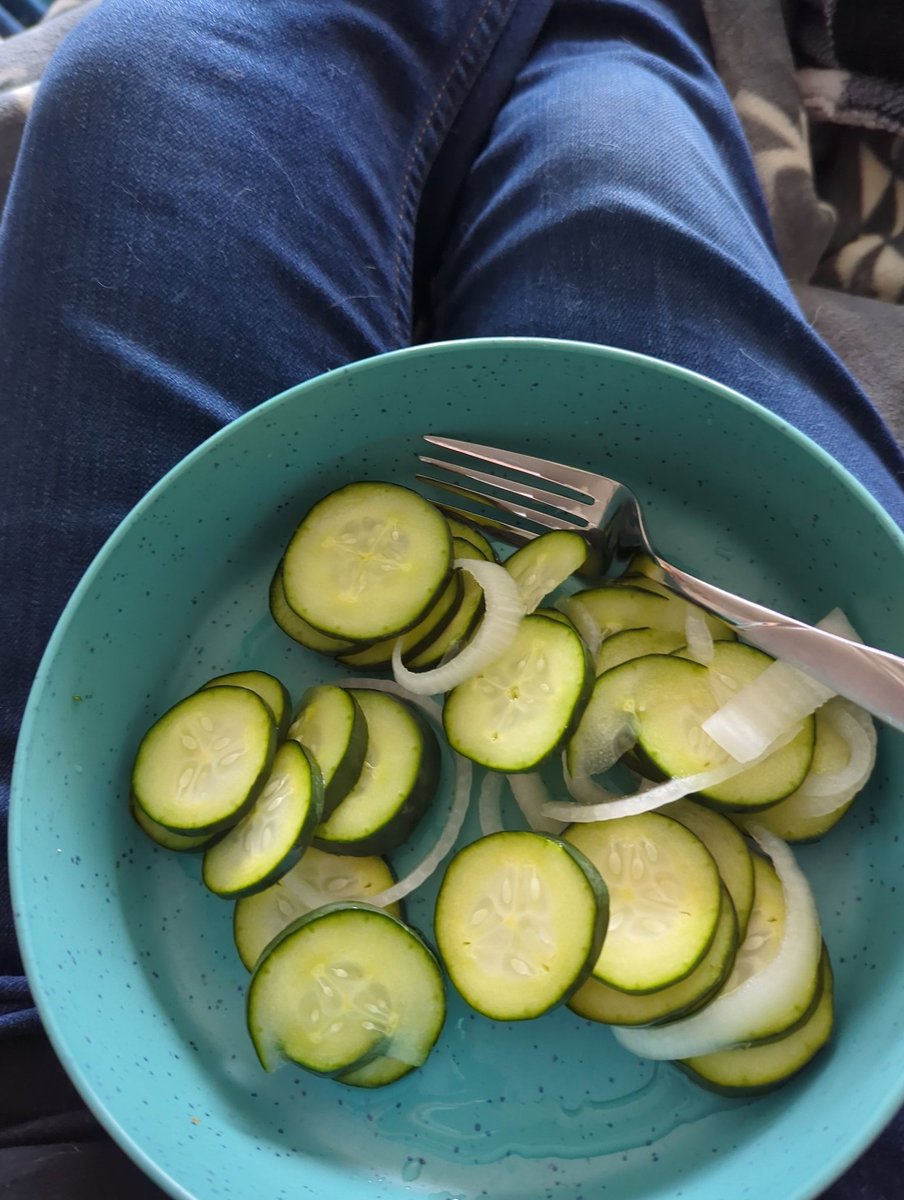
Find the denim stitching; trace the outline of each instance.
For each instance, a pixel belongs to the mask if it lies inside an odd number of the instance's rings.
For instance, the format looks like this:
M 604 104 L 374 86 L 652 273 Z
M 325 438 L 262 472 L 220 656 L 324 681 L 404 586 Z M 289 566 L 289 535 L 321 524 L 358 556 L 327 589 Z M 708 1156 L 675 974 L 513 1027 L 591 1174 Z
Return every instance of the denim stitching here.
M 423 121 L 405 167 L 397 219 L 396 251 L 394 260 L 395 332 L 397 344 L 401 344 L 405 301 L 402 295 L 402 256 L 407 243 L 410 257 L 414 223 L 412 217 L 412 210 L 416 211 L 416 197 L 425 176 L 425 157 L 422 153 L 424 143 L 443 102 L 449 100 L 451 82 L 472 49 L 472 44 L 480 27 L 491 12 L 498 0 L 487 0 L 476 17 L 450 69 L 437 90 L 432 103 Z M 499 18 L 503 21 L 518 0 L 511 0 L 502 9 Z M 420 179 L 415 177 L 420 167 Z M 407 226 L 404 221 L 409 218 Z

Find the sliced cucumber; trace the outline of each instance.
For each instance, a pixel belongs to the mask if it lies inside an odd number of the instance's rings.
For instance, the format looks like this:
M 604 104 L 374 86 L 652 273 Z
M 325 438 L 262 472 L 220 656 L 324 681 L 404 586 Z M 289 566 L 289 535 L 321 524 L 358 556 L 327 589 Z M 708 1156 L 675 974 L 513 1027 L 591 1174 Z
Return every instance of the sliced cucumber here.
M 207 833 L 192 835 L 175 833 L 154 821 L 146 815 L 133 797 L 130 802 L 130 811 L 133 818 L 145 834 L 156 844 L 162 848 L 177 852 L 195 852 L 203 850 L 221 835 L 217 833 Z
M 779 1039 L 763 1044 L 735 1048 L 684 1060 L 679 1065 L 700 1083 L 723 1094 L 736 1095 L 759 1094 L 781 1085 L 804 1068 L 826 1044 L 831 1037 L 834 1021 L 833 980 L 828 953 L 824 947 L 820 967 L 820 982 L 817 1003 L 806 1021 Z
M 336 1075 L 337 1081 L 350 1086 L 365 1088 L 381 1087 L 395 1082 L 415 1069 L 413 1065 L 390 1056 L 379 1056 L 362 1067 Z M 427 1049 L 428 1054 L 433 1043 Z
M 682 597 L 665 585 L 661 577 L 662 573 L 649 559 L 649 573 L 640 571 L 630 576 L 624 576 L 616 582 L 620 586 L 631 586 L 666 598 L 674 607 L 668 621 L 679 623 L 682 630 L 686 628 L 689 613 L 694 613 L 702 619 L 714 641 L 737 641 L 737 632 L 724 621 L 697 604 Z
M 576 607 L 598 629 L 601 640 L 625 629 L 650 628 L 667 628 L 682 629 L 681 623 L 668 626 L 669 602 L 665 597 L 649 592 L 644 588 L 619 584 L 611 584 L 580 591 L 562 601 L 562 609 L 569 616 Z M 582 621 L 578 619 L 577 624 L 581 627 Z
M 493 546 L 484 534 L 474 526 L 446 512 L 446 517 L 453 539 L 459 539 L 471 543 L 487 561 L 497 561 L 497 556 Z
M 222 675 L 208 681 L 203 687 L 231 685 L 245 687 L 255 692 L 268 706 L 273 714 L 279 741 L 284 738 L 291 718 L 291 700 L 288 690 L 280 680 L 271 674 L 258 670 L 245 670 Z
M 600 645 L 595 662 L 596 675 L 600 675 L 611 668 L 629 660 L 651 654 L 668 654 L 685 646 L 684 631 L 647 628 L 623 630 L 608 637 Z
M 619 581 L 633 584 L 639 586 L 643 586 L 648 582 L 660 583 L 664 575 L 663 570 L 655 559 L 645 552 L 638 552 L 632 557 Z
M 315 504 L 302 520 L 288 546 L 283 560 L 282 581 L 288 605 L 305 621 L 330 637 L 360 641 L 376 641 L 405 631 L 419 621 L 444 588 L 452 566 L 452 540 L 446 520 L 439 510 L 410 489 L 391 483 L 359 482 L 337 489 Z
M 580 605 L 584 612 L 598 627 L 602 640 L 625 629 L 650 628 L 684 633 L 688 612 L 692 610 L 700 614 L 714 638 L 732 640 L 737 636 L 725 623 L 649 578 L 640 577 L 624 582 L 620 581 L 576 593 L 564 605 L 566 613 L 574 605 Z
M 323 818 L 328 817 L 356 784 L 363 767 L 368 738 L 367 723 L 360 706 L 351 690 L 324 683 L 308 689 L 304 695 L 294 720 L 289 728 L 287 736 L 301 743 L 314 757 L 321 772 L 324 787 Z
M 725 981 L 732 967 L 739 941 L 735 910 L 727 891 L 723 888 L 719 912 L 719 918 L 711 945 L 699 964 L 682 980 L 652 992 L 643 994 L 629 994 L 593 978 L 588 979 L 569 1001 L 569 1007 L 580 1016 L 602 1023 L 622 1025 L 645 1025 L 682 1016 L 699 1007 L 715 994 Z
M 518 831 L 496 833 L 479 839 L 459 851 L 449 864 L 439 890 L 435 912 L 435 934 L 440 953 L 455 987 L 472 1007 L 492 1019 L 510 1021 L 537 1017 L 568 998 L 588 975 L 603 942 L 608 914 L 606 887 L 597 870 L 578 849 L 545 834 Z
M 808 772 L 812 760 L 815 738 L 815 720 L 811 715 L 801 723 L 801 730 L 789 743 L 772 754 L 759 765 L 702 793 L 707 800 L 729 810 L 765 808 L 795 791 Z M 715 643 L 713 659 L 708 669 L 713 693 L 719 704 L 766 669 L 774 660 L 762 651 L 742 643 L 723 640 Z
M 319 769 L 313 759 L 297 741 L 287 741 L 277 750 L 269 777 L 253 806 L 229 832 L 205 853 L 202 870 L 203 881 L 210 890 L 219 896 L 234 898 L 265 889 L 299 860 L 320 821 L 323 807 L 323 784 Z
M 265 947 L 296 919 L 318 907 L 344 900 L 369 900 L 396 882 L 390 865 L 380 856 L 356 857 L 328 854 L 308 846 L 299 862 L 270 887 L 237 901 L 234 911 L 233 935 L 240 958 L 248 970 L 252 970 Z M 385 906 L 392 915 L 402 918 L 403 914 L 400 903 Z
M 353 650 L 355 643 L 351 640 L 334 638 L 317 630 L 291 609 L 285 596 L 282 573 L 282 560 L 278 565 L 271 582 L 269 592 L 269 605 L 271 614 L 275 622 L 292 640 L 309 649 L 327 655 L 336 655 L 341 652 Z
M 459 753 L 494 770 L 508 772 L 530 771 L 555 751 L 569 735 L 588 698 L 593 679 L 592 667 L 584 643 L 572 628 L 543 616 L 534 615 L 523 618 L 513 643 L 506 652 L 447 694 L 443 711 L 444 729 L 450 745 Z
M 778 953 L 785 932 L 786 910 L 782 884 L 772 864 L 756 852 L 752 856 L 755 884 L 754 901 L 745 937 L 738 950 L 732 971 L 719 993 L 728 995 L 770 963 Z M 784 996 L 782 1011 L 778 1017 L 752 1024 L 745 1032 L 744 1041 L 748 1043 L 768 1042 L 781 1037 L 801 1024 L 809 1015 L 817 999 L 820 976 L 818 968 L 810 979 L 805 980 L 799 993 Z
M 356 855 L 382 854 L 399 846 L 411 832 L 430 804 L 438 781 L 440 759 L 438 743 L 432 730 L 409 705 L 389 693 L 353 688 L 352 693 L 363 711 L 367 725 L 368 739 L 364 763 L 359 780 L 329 817 L 317 829 L 314 844 L 324 851 Z
M 542 534 L 519 549 L 505 560 L 504 565 L 518 585 L 525 612 L 532 613 L 542 601 L 585 564 L 588 553 L 588 544 L 582 536 L 571 531 L 555 530 Z
M 319 908 L 295 921 L 267 947 L 253 973 L 247 999 L 247 1026 L 264 1069 L 272 1070 L 288 1060 L 318 1074 L 336 1075 L 358 1070 L 379 1057 L 395 1058 L 413 1067 L 423 1061 L 441 1029 L 445 1016 L 445 993 L 439 965 L 430 950 L 414 932 L 387 912 L 362 903 L 339 903 Z M 423 1036 L 426 1023 L 433 1038 Z
M 461 598 L 449 621 L 428 644 L 411 654 L 403 661 L 410 670 L 424 670 L 432 668 L 457 651 L 461 644 L 467 641 L 477 627 L 484 610 L 483 590 L 471 574 L 456 568 L 455 573 L 461 580 Z M 460 540 L 456 545 L 456 559 L 481 559 L 482 555 L 478 549 Z
M 256 693 L 244 687 L 220 686 L 201 690 L 177 703 L 152 726 L 140 743 L 132 774 L 132 795 L 147 817 L 174 832 L 191 835 L 216 832 L 235 823 L 253 803 L 266 780 L 276 747 L 276 730 L 271 710 Z
M 550 619 L 566 625 L 578 632 L 577 628 L 572 620 L 565 613 L 554 607 L 541 606 L 536 609 L 533 615 L 544 616 Z
M 385 639 L 360 649 L 339 654 L 338 659 L 345 666 L 368 670 L 386 669 L 391 665 L 393 652 L 396 642 L 400 643 L 403 661 L 415 656 L 433 642 L 449 624 L 460 605 L 463 593 L 462 572 L 456 571 L 451 576 L 438 598 L 425 615 L 414 627 L 402 635 Z
M 726 687 L 733 679 L 738 686 L 773 661 L 768 656 L 741 643 L 716 642 L 712 667 L 675 655 L 649 655 L 618 665 L 598 677 L 581 721 L 566 751 L 568 769 L 573 776 L 596 772 L 600 761 L 607 765 L 614 746 L 616 755 L 631 751 L 630 765 L 648 778 L 683 777 L 707 770 L 726 759 L 725 753 L 702 731 L 702 724 L 720 704 L 713 687 Z M 757 810 L 778 802 L 800 785 L 812 758 L 813 724 L 809 719 L 792 740 L 756 765 L 700 793 L 710 804 L 731 810 Z
M 813 779 L 824 779 L 845 771 L 851 759 L 851 744 L 837 723 L 839 710 L 849 714 L 853 720 L 858 720 L 842 698 L 836 697 L 817 710 L 814 751 L 810 769 L 801 787 L 774 806 L 757 816 L 758 822 L 785 841 L 798 842 L 815 840 L 823 836 L 836 825 L 848 810 L 871 772 L 874 764 L 876 735 L 870 718 L 861 714 L 859 720 L 870 751 L 861 777 L 833 794 L 815 794 L 806 788 Z
M 650 993 L 685 978 L 700 963 L 712 944 L 719 916 L 722 885 L 714 859 L 698 837 L 678 822 L 657 812 L 638 816 L 572 825 L 563 836 L 586 854 L 603 876 L 609 890 L 611 911 L 607 937 L 593 971 L 594 978 L 624 992 Z
M 750 914 L 753 905 L 755 888 L 753 857 L 750 852 L 746 838 L 728 818 L 709 808 L 686 799 L 666 806 L 661 812 L 679 821 L 697 835 L 715 859 L 720 875 L 728 890 L 736 913 L 740 940 L 745 937 Z

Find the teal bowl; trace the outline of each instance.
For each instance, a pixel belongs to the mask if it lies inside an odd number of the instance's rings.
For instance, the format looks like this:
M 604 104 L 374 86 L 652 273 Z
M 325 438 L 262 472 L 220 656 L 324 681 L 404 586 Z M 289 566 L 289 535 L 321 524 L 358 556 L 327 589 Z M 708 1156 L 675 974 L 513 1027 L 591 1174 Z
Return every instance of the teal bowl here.
M 78 587 L 47 649 L 25 716 L 15 769 L 10 832 L 11 871 L 20 940 L 30 981 L 52 1043 L 82 1095 L 119 1144 L 169 1195 L 202 1200 L 317 1197 L 321 1200 L 633 1200 L 813 1198 L 862 1152 L 904 1100 L 904 738 L 883 728 L 875 777 L 831 836 L 798 852 L 815 892 L 837 976 L 837 1036 L 809 1070 L 781 1090 L 759 1099 L 725 1099 L 701 1090 L 670 1066 L 636 1059 L 618 1047 L 609 1032 L 561 1009 L 537 1021 L 496 1025 L 453 996 L 441 1042 L 424 1067 L 386 1090 L 363 1092 L 288 1068 L 263 1074 L 243 1026 L 247 975 L 231 944 L 231 905 L 204 891 L 197 858 L 158 851 L 132 824 L 126 803 L 130 764 L 139 737 L 158 713 L 211 676 L 254 666 L 281 675 L 296 698 L 307 684 L 335 677 L 342 669 L 288 641 L 267 615 L 267 585 L 282 548 L 307 505 L 333 486 L 362 477 L 412 482 L 420 435 L 433 432 L 519 449 L 615 475 L 641 496 L 654 540 L 678 565 L 781 610 L 813 621 L 840 604 L 866 639 L 903 654 L 904 540 L 859 484 L 808 440 L 745 398 L 681 369 L 628 353 L 564 342 L 503 339 L 419 347 L 352 365 L 294 388 L 240 419 L 199 447 L 146 496 L 108 542 Z M 408 907 L 413 923 L 429 931 L 435 880 Z

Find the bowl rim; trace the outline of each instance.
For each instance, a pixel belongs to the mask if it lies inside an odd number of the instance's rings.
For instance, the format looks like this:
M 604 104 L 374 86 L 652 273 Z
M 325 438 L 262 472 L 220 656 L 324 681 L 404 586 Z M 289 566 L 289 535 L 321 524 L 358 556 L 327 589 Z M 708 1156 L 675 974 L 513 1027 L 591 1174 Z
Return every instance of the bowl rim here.
M 245 427 L 285 404 L 303 403 L 307 394 L 398 360 L 464 355 L 490 349 L 561 351 L 607 361 L 627 362 L 692 383 L 773 426 L 836 478 L 881 527 L 904 557 L 904 532 L 869 490 L 845 467 L 804 432 L 757 401 L 698 372 L 652 356 L 607 345 L 555 338 L 503 336 L 430 342 L 375 354 L 318 374 L 268 398 L 214 432 L 182 457 L 138 500 L 107 537 L 86 568 L 60 614 L 40 660 L 26 702 L 18 734 L 11 779 L 8 824 L 8 870 L 15 929 L 22 963 L 43 1030 L 83 1101 L 111 1137 L 156 1184 L 178 1200 L 197 1200 L 129 1135 L 97 1093 L 90 1078 L 71 1049 L 53 1005 L 44 994 L 38 953 L 32 940 L 27 907 L 22 901 L 27 889 L 19 850 L 23 837 L 26 749 L 35 736 L 39 703 L 59 651 L 98 573 L 125 535 L 178 477 L 190 471 L 201 458 L 216 451 L 222 442 L 241 436 Z M 871 1119 L 825 1158 L 821 1168 L 787 1200 L 811 1200 L 832 1183 L 867 1150 L 904 1104 L 904 1077 L 875 1108 Z

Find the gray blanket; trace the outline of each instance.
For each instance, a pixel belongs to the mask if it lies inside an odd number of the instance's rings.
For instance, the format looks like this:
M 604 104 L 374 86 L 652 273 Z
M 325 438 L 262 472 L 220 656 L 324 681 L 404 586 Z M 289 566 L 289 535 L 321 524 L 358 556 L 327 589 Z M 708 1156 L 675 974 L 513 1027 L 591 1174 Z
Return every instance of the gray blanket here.
M 808 319 L 852 370 L 904 444 L 904 2 L 897 0 L 703 0 L 715 60 L 746 133 L 771 216 L 780 260 Z M 23 128 L 48 59 L 76 22 L 101 0 L 56 0 L 42 23 L 0 43 L 0 207 L 6 194 Z

